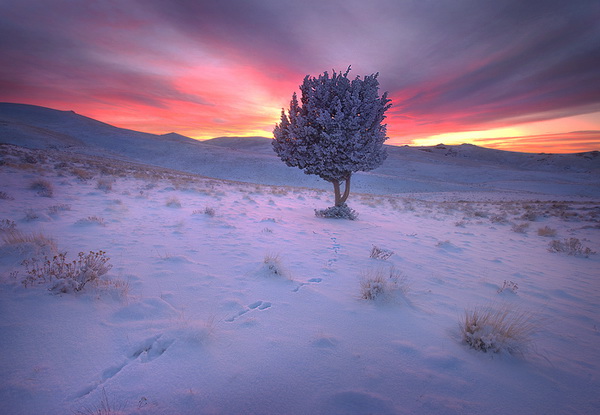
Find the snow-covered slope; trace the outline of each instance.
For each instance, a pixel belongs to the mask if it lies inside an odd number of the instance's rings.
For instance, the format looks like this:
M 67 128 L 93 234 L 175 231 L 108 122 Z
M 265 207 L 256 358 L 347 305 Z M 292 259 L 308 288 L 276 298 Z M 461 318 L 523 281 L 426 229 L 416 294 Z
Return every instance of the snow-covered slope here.
M 425 414 L 429 415 L 594 414 L 600 406 L 600 350 L 598 346 L 600 319 L 600 257 L 585 250 L 600 251 L 599 201 L 565 201 L 557 194 L 552 201 L 506 199 L 506 193 L 488 192 L 491 202 L 453 202 L 373 195 L 351 195 L 350 203 L 360 214 L 358 221 L 318 219 L 312 209 L 331 206 L 331 191 L 226 182 L 127 162 L 54 150 L 32 150 L 0 144 L 0 414 L 20 415 L 109 414 L 116 415 L 293 414 L 359 415 Z M 48 292 L 57 280 L 43 281 L 45 259 L 64 251 L 68 260 L 102 250 L 113 268 L 77 293 Z M 488 309 L 508 313 L 507 319 L 522 316 L 508 334 L 492 324 L 470 325 L 471 336 L 464 337 L 460 328 L 466 311 L 484 315 Z M 386 259 L 370 258 L 374 246 L 393 254 Z M 417 149 L 410 168 L 428 164 Z M 488 353 L 469 347 L 465 339 L 478 340 Z M 486 176 L 488 167 L 470 167 L 473 174 Z
M 329 189 L 330 185 L 316 177 L 306 175 L 297 169 L 285 166 L 271 150 L 270 139 L 258 137 L 219 138 L 201 142 L 176 134 L 156 135 L 121 129 L 68 111 L 60 111 L 27 105 L 2 103 L 0 107 L 0 141 L 35 148 L 57 148 L 67 151 L 125 159 L 202 175 L 211 177 L 263 184 L 282 185 Z M 357 173 L 353 178 L 352 188 L 355 192 L 381 194 L 402 194 L 443 193 L 449 198 L 456 198 L 456 191 L 466 198 L 465 192 L 476 193 L 478 198 L 493 194 L 507 195 L 526 194 L 528 198 L 536 197 L 545 198 L 555 194 L 572 197 L 600 197 L 600 152 L 573 154 L 528 154 L 487 149 L 471 145 L 451 146 L 440 145 L 432 147 L 400 147 L 388 146 L 388 158 L 382 166 L 374 171 Z

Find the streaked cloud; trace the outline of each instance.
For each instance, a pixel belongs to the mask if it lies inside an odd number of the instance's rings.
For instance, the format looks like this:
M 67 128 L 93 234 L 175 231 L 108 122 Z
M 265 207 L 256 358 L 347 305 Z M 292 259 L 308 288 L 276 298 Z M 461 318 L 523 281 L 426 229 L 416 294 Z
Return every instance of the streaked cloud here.
M 0 16 L 0 100 L 29 103 L 73 110 L 121 126 L 160 133 L 173 131 L 201 138 L 222 135 L 267 135 L 306 73 L 315 75 L 326 70 L 343 70 L 351 63 L 355 76 L 379 71 L 382 89 L 389 91 L 394 103 L 387 121 L 391 141 L 400 144 L 442 134 L 489 130 L 557 120 L 584 114 L 600 114 L 600 3 L 594 0 L 556 1 L 459 0 L 455 1 L 337 0 L 328 1 L 256 0 L 141 0 L 92 2 L 59 0 L 22 0 L 3 4 Z M 556 131 L 555 151 L 570 148 L 575 138 L 559 135 L 570 130 Z M 532 152 L 540 142 L 524 134 L 519 143 L 531 143 Z M 600 120 L 589 129 L 600 129 Z

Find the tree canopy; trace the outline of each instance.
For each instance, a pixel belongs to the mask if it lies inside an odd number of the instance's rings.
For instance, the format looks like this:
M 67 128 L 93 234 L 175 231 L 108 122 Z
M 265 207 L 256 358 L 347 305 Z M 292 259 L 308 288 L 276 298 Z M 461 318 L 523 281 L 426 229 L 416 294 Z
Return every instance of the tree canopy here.
M 386 125 L 381 123 L 385 118 L 384 112 L 391 107 L 386 91 L 380 98 L 379 91 L 378 73 L 352 79 L 348 78 L 349 69 L 344 73 L 333 73 L 330 77 L 327 71 L 317 77 L 306 76 L 300 88 L 301 98 L 299 103 L 296 93 L 293 94 L 288 114 L 283 109 L 280 123 L 275 126 L 273 148 L 280 158 L 289 166 L 301 168 L 306 174 L 314 174 L 333 184 L 336 198 L 336 206 L 344 204 L 349 194 L 351 174 L 358 171 L 369 171 L 381 165 L 387 156 L 383 143 L 386 139 Z M 344 195 L 340 193 L 340 182 L 345 182 Z

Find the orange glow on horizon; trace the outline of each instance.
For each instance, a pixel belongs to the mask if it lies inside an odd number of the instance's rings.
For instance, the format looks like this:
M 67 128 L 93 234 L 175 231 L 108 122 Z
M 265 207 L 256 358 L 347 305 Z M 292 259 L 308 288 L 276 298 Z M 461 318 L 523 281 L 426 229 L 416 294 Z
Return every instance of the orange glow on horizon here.
M 45 98 L 43 93 L 31 97 L 27 103 L 62 110 L 72 110 L 82 115 L 122 128 L 156 134 L 177 133 L 200 141 L 223 136 L 236 136 L 240 137 L 261 136 L 272 138 L 273 127 L 279 122 L 281 109 L 287 110 L 292 93 L 298 90 L 299 81 L 302 77 L 297 74 L 286 74 L 277 78 L 248 66 L 223 66 L 216 63 L 208 66 L 191 65 L 179 67 L 173 77 L 173 87 L 189 100 L 169 96 L 161 97 L 159 102 L 145 104 L 142 98 L 135 103 L 128 94 L 103 91 L 92 97 L 84 95 L 62 99 L 55 96 L 51 99 Z M 468 143 L 503 150 L 536 153 L 567 153 L 600 150 L 600 112 L 535 122 L 503 125 L 499 122 L 465 130 L 450 118 L 434 124 L 427 124 L 416 117 L 393 111 L 393 106 L 385 121 L 388 125 L 388 144 L 397 145 L 428 146 L 443 143 L 448 145 Z M 399 99 L 392 97 L 392 105 Z

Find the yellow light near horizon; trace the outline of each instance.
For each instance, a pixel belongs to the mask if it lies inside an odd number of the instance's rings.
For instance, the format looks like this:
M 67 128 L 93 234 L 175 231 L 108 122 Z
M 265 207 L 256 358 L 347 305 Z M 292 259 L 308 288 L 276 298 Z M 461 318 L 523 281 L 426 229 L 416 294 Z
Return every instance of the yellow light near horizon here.
M 505 128 L 502 128 L 487 130 L 450 133 L 438 134 L 423 138 L 414 139 L 411 144 L 417 146 L 429 146 L 436 145 L 441 143 L 449 145 L 463 144 L 464 143 L 477 144 L 478 140 L 486 139 L 486 145 L 489 145 L 489 139 L 511 137 L 517 137 L 523 135 L 522 130 L 516 127 L 509 127 Z
M 432 135 L 427 137 L 413 139 L 409 145 L 422 146 L 430 146 L 440 144 L 454 145 L 466 143 L 504 150 L 532 152 L 572 152 L 574 148 L 578 151 L 597 149 L 589 146 L 581 146 L 581 138 L 576 138 L 577 132 L 586 131 L 598 131 L 600 124 L 600 112 L 582 114 L 573 116 L 526 123 L 505 127 L 485 130 L 457 132 Z M 545 142 L 539 141 L 542 136 L 546 137 Z M 551 139 L 552 135 L 556 138 Z

